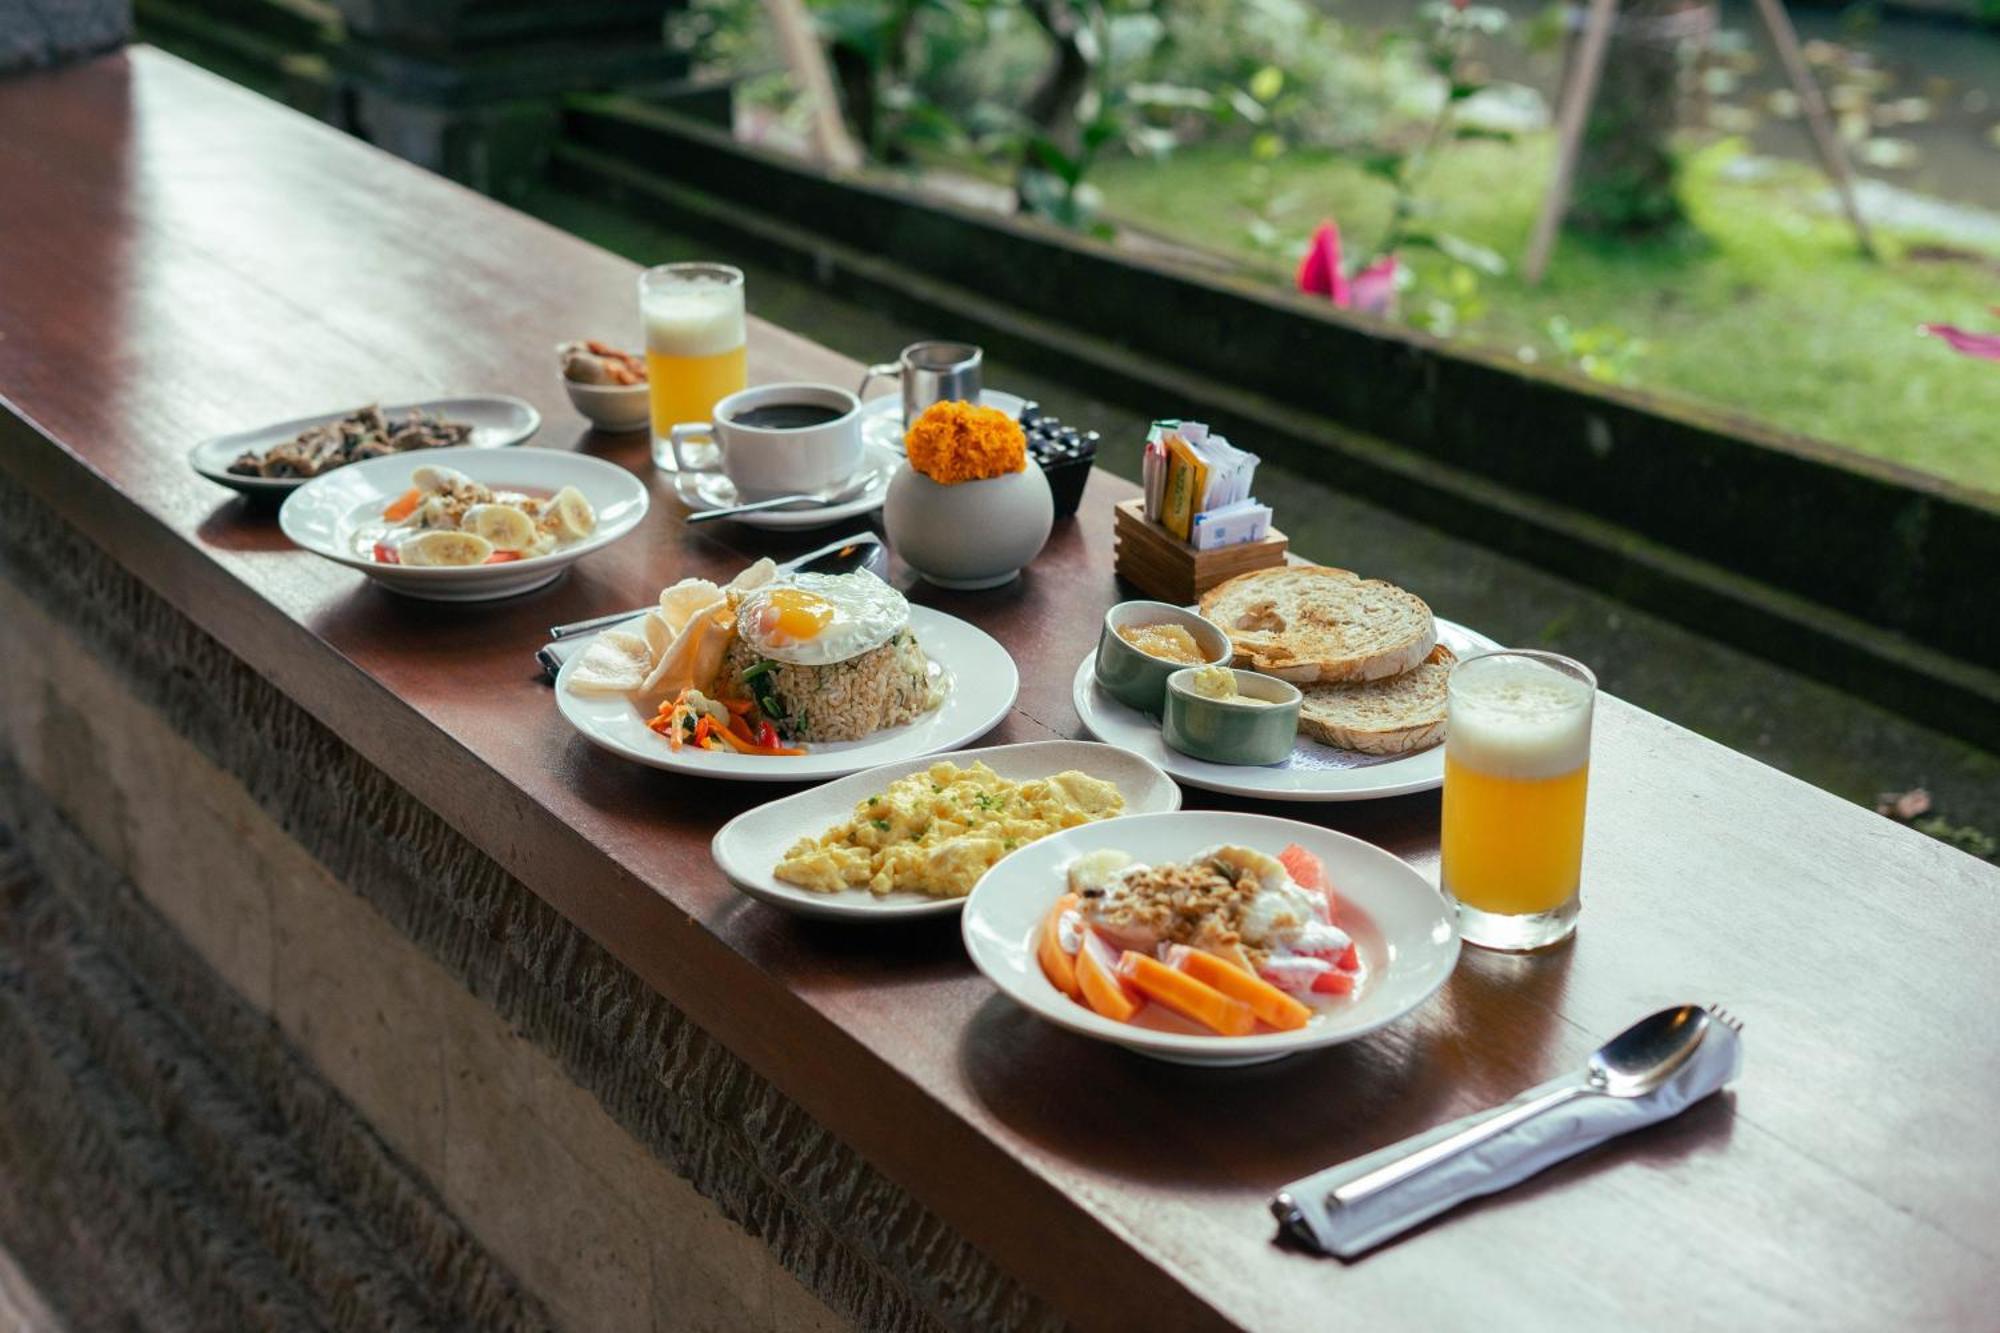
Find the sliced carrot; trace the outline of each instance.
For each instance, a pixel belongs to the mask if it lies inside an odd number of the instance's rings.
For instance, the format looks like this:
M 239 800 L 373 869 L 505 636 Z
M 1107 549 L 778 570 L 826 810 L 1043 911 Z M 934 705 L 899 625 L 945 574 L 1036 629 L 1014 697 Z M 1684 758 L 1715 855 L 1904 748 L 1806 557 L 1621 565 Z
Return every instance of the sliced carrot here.
M 1086 933 L 1086 944 L 1075 957 L 1075 974 L 1082 1000 L 1096 1013 L 1119 1022 L 1129 1022 L 1141 1005 L 1131 997 L 1121 977 L 1099 957 L 1098 952 L 1090 947 L 1090 940 L 1096 938 Z
M 404 492 L 384 509 L 383 518 L 390 522 L 398 522 L 407 517 L 421 504 L 422 495 L 418 488 L 412 487 Z
M 1182 971 L 1225 995 L 1248 1005 L 1256 1018 L 1278 1030 L 1293 1030 L 1305 1026 L 1313 1014 L 1309 1007 L 1246 970 L 1240 969 L 1214 955 L 1196 950 L 1189 950 L 1177 957 L 1176 966 Z
M 1037 957 L 1047 978 L 1051 983 L 1074 999 L 1081 1000 L 1082 996 L 1077 976 L 1075 956 L 1064 951 L 1061 945 L 1061 920 L 1065 912 L 1074 908 L 1078 898 L 1073 894 L 1065 894 L 1056 901 L 1044 918 L 1037 932 Z
M 1127 950 L 1119 961 L 1119 974 L 1149 998 L 1225 1036 L 1245 1036 L 1255 1027 L 1256 1017 L 1249 1005 L 1153 958 Z

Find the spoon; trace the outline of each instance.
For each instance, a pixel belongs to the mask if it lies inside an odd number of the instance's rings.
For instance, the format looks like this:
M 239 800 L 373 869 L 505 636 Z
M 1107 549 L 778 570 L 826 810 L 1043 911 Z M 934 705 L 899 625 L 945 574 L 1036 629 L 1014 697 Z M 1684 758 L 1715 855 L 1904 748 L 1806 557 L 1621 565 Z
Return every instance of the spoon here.
M 815 492 L 783 495 L 727 507 L 693 512 L 687 515 L 684 521 L 690 524 L 697 524 L 759 511 L 806 505 L 825 506 L 843 501 L 861 490 L 875 478 L 873 472 L 865 471 L 838 486 Z
M 1559 1088 L 1480 1122 L 1382 1166 L 1337 1188 L 1328 1199 L 1329 1208 L 1350 1207 L 1568 1102 L 1587 1096 L 1638 1098 L 1658 1088 L 1689 1060 L 1716 1019 L 1698 1005 L 1681 1005 L 1657 1011 L 1617 1034 L 1589 1057 L 1583 1081 Z

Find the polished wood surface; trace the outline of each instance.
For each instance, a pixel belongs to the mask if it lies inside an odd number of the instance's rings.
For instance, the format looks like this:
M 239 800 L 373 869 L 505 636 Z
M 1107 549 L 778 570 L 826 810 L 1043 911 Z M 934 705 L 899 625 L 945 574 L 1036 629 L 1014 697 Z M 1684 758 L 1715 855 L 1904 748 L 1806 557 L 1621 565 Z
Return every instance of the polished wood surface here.
M 710 863 L 707 840 L 725 817 L 788 789 L 693 782 L 607 759 L 568 731 L 529 661 L 545 626 L 647 601 L 664 582 L 804 549 L 828 533 L 776 540 L 726 524 L 687 529 L 636 439 L 591 436 L 564 401 L 549 349 L 568 336 L 635 338 L 633 266 L 150 51 L 0 85 L 0 464 L 619 957 L 1064 1313 L 1087 1325 L 1540 1329 L 1612 1322 L 1743 1327 L 1987 1322 L 2000 1291 L 2000 1149 L 1989 1124 L 2000 1076 L 1992 1008 L 2000 946 L 2000 873 L 1610 698 L 1600 710 L 1581 932 L 1570 945 L 1531 960 L 1469 953 L 1445 991 L 1412 1018 L 1350 1047 L 1244 1072 L 1197 1072 L 1149 1063 L 1059 1032 L 1015 1010 L 968 967 L 952 923 L 872 931 L 804 922 L 739 896 Z M 545 413 L 537 446 L 588 450 L 631 468 L 654 487 L 655 516 L 551 589 L 502 605 L 455 607 L 401 601 L 282 541 L 273 520 L 192 473 L 183 455 L 202 436 L 321 409 L 481 390 L 520 393 Z M 1723 1002 L 1747 1020 L 1746 1072 L 1737 1090 L 1347 1265 L 1277 1244 L 1264 1202 L 1282 1182 L 1514 1093 L 1569 1066 L 1639 1013 L 1681 999 Z M 999 636 L 1021 663 L 1022 696 L 993 742 L 1080 734 L 1069 683 L 1111 601 L 1111 509 L 1132 487 L 1103 475 L 1019 585 L 991 594 L 912 593 Z M 1435 876 L 1436 796 L 1280 810 L 1377 841 Z M 849 361 L 760 322 L 752 331 L 752 378 L 857 379 Z M 1359 551 L 1306 552 L 1394 578 Z

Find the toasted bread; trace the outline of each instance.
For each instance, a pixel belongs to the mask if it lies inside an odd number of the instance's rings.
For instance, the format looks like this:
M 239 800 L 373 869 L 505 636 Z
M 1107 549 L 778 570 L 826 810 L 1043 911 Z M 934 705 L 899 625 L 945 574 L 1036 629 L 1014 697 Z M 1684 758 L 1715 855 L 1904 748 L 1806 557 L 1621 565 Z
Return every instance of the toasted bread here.
M 1202 594 L 1200 612 L 1228 633 L 1236 649 L 1236 664 L 1300 684 L 1361 682 L 1399 675 L 1421 664 L 1436 644 L 1432 613 L 1421 599 L 1394 585 L 1330 567 L 1298 565 L 1256 571 L 1233 578 Z
M 1400 754 L 1426 748 L 1444 739 L 1446 715 L 1446 681 L 1457 659 L 1448 647 L 1438 643 L 1422 664 L 1400 675 L 1365 683 L 1303 685 L 1299 733 L 1317 741 L 1339 748 L 1377 755 Z

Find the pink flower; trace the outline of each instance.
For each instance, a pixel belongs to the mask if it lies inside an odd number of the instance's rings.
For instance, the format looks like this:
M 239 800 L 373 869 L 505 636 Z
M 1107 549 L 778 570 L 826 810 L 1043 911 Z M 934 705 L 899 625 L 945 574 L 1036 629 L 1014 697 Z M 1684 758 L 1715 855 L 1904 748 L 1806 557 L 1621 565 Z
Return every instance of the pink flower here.
M 1961 354 L 2000 362 L 2000 334 L 1976 333 L 1948 325 L 1938 324 L 1920 325 L 1922 332 L 1939 338 Z
M 1327 220 L 1317 228 L 1297 271 L 1296 286 L 1302 294 L 1327 296 L 1336 307 L 1378 315 L 1388 315 L 1393 309 L 1400 262 L 1394 255 L 1386 256 L 1350 277 L 1343 272 L 1340 233 L 1336 223 Z

